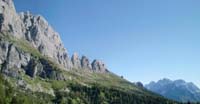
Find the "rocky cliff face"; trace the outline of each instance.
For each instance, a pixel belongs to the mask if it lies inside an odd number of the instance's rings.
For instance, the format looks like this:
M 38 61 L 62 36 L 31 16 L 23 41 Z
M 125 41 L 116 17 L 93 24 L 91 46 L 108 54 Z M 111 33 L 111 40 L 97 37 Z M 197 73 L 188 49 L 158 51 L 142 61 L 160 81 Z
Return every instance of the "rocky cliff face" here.
M 47 56 L 51 58 L 56 62 L 61 65 L 66 69 L 71 69 L 72 65 L 68 55 L 65 48 L 64 47 L 58 33 L 53 30 L 53 29 L 43 17 L 38 15 L 39 16 L 34 16 L 28 12 L 24 13 L 20 13 L 20 15 L 19 16 L 22 21 L 23 24 L 22 25 L 23 34 L 25 35 L 25 39 L 30 42 L 33 46 L 39 50 L 42 55 Z
M 65 78 L 61 73 L 57 72 L 55 67 L 53 65 L 52 66 L 50 61 L 45 59 L 41 57 L 34 57 L 33 53 L 26 52 L 21 48 L 26 48 L 17 46 L 14 42 L 9 42 L 11 41 L 7 40 L 1 36 L 0 39 L 0 65 L 1 73 L 2 73 L 8 76 L 20 79 L 22 78 L 21 74 L 24 73 L 32 77 L 38 76 L 42 78 L 46 78 L 60 80 L 65 80 Z M 2 35 L 1 33 L 0 35 Z
M 101 72 L 108 72 L 108 71 L 105 65 L 102 61 L 96 60 L 95 59 L 92 63 L 92 68 L 94 71 Z
M 79 69 L 81 69 L 82 68 L 81 63 L 81 62 L 77 53 L 74 53 L 72 56 L 71 60 L 74 68 Z
M 17 13 L 16 13 L 14 5 L 12 0 L 0 0 L 0 30 L 6 32 L 12 33 L 12 35 L 15 35 L 16 37 L 20 37 L 24 36 L 22 34 L 22 29 L 21 25 L 22 25 L 21 21 Z
M 18 38 L 22 38 L 28 41 L 33 46 L 38 49 L 41 53 L 42 54 L 51 58 L 56 62 L 61 65 L 63 65 L 64 69 L 71 69 L 71 63 L 68 55 L 63 45 L 58 33 L 53 30 L 53 29 L 43 17 L 38 15 L 36 16 L 33 15 L 28 12 L 24 13 L 17 14 L 14 7 L 12 0 L 0 0 L 0 24 L 0 28 L 1 32 L 6 32 L 11 35 L 13 35 Z
M 33 15 L 29 12 L 16 13 L 16 11 L 12 0 L 0 0 L 0 30 L 1 34 L 0 35 L 5 34 L 9 35 L 15 38 L 19 41 L 25 41 L 29 44 L 30 48 L 35 48 L 42 56 L 47 57 L 57 64 L 63 69 L 65 70 L 78 69 L 82 69 L 90 71 L 99 72 L 103 73 L 108 71 L 103 62 L 96 60 L 95 59 L 91 65 L 88 58 L 84 56 L 80 59 L 76 52 L 71 58 L 71 59 L 63 45 L 61 40 L 59 34 L 55 31 L 53 29 L 43 17 L 39 15 Z M 4 67 L 2 67 L 4 73 L 11 76 L 17 77 L 17 73 L 25 71 L 29 75 L 33 77 L 37 75 L 44 77 L 48 77 L 48 73 L 52 74 L 51 70 L 52 68 L 47 61 L 39 59 L 35 59 L 32 54 L 19 49 L 15 44 L 5 40 L 4 38 L 1 38 L 0 43 L 0 65 Z M 53 76 L 60 76 L 55 78 L 65 79 L 57 74 Z

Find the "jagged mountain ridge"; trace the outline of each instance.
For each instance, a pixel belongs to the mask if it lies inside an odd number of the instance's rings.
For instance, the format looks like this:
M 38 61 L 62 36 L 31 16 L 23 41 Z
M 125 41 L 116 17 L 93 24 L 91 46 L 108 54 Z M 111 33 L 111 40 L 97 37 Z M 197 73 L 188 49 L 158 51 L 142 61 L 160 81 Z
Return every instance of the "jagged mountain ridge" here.
M 8 34 L 12 34 L 14 37 L 27 40 L 32 46 L 39 50 L 39 52 L 43 55 L 51 58 L 55 62 L 58 64 L 62 65 L 64 70 L 69 70 L 73 68 L 87 69 L 90 70 L 98 72 L 108 72 L 108 71 L 105 65 L 102 61 L 96 60 L 95 60 L 91 63 L 90 63 L 88 58 L 84 55 L 80 60 L 76 52 L 75 54 L 74 54 L 71 60 L 62 42 L 58 33 L 53 30 L 53 29 L 43 17 L 39 15 L 33 15 L 29 12 L 24 12 L 17 14 L 13 4 L 12 0 L 0 0 L 0 5 L 1 9 L 0 14 L 1 21 L 0 22 L 0 31 Z M 4 60 L 6 59 L 0 59 L 2 60 L 0 61 Z
M 200 101 L 200 89 L 195 85 L 191 82 L 186 82 L 183 80 L 177 80 L 173 81 L 169 79 L 165 78 L 161 80 L 160 80 L 157 82 L 153 82 L 153 81 L 146 85 L 144 86 L 148 89 L 154 92 L 162 95 L 170 99 L 173 99 L 174 100 L 186 102 L 189 101 L 195 102 Z
M 0 72 L 0 103 L 4 104 L 7 103 L 21 104 L 25 103 L 28 98 L 30 103 L 37 104 L 39 103 L 44 104 L 60 104 L 64 103 L 69 104 L 137 104 L 143 103 L 154 104 L 158 102 L 164 104 L 180 104 L 174 101 L 163 98 L 163 97 L 136 86 L 128 81 L 108 71 L 104 63 L 98 60 L 94 60 L 91 64 L 86 56 L 79 57 L 75 52 L 70 59 L 63 45 L 58 33 L 54 31 L 48 23 L 43 17 L 38 15 L 34 16 L 28 12 L 18 14 L 15 10 L 14 5 L 12 0 L 0 0 Z M 14 91 L 7 94 L 6 92 L 11 91 L 12 87 Z

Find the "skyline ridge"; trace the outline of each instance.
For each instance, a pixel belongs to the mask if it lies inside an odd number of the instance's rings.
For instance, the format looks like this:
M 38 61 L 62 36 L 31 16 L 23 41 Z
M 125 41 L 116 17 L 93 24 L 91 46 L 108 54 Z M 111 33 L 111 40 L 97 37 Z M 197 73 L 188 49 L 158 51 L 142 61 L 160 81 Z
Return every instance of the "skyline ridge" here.
M 42 6 L 45 1 L 41 1 L 37 3 L 28 4 L 22 0 L 22 4 L 19 4 L 18 0 L 15 0 L 17 9 L 19 12 L 28 7 L 30 11 L 44 15 L 45 17 L 61 35 L 61 37 L 66 47 L 69 51 L 70 55 L 76 51 L 81 55 L 83 54 L 93 59 L 97 58 L 102 60 L 106 63 L 108 68 L 113 72 L 123 76 L 129 80 L 134 82 L 138 81 L 142 81 L 143 83 L 147 83 L 153 80 L 157 80 L 166 77 L 172 79 L 181 79 L 193 82 L 197 85 L 200 86 L 197 75 L 199 66 L 198 64 L 199 60 L 199 56 L 197 56 L 199 51 L 198 47 L 199 43 L 198 40 L 199 38 L 197 28 L 191 28 L 192 27 L 198 27 L 198 22 L 191 21 L 191 18 L 198 17 L 196 10 L 200 9 L 193 3 L 184 1 L 180 3 L 182 4 L 179 8 L 175 8 L 175 4 L 180 2 L 175 2 L 171 9 L 168 8 L 170 7 L 167 3 L 164 8 L 158 7 L 152 8 L 148 11 L 141 10 L 141 4 L 145 4 L 144 8 L 145 10 L 152 6 L 146 5 L 152 3 L 146 2 L 147 3 L 138 2 L 139 6 L 135 6 L 135 9 L 126 3 L 134 4 L 130 0 L 122 4 L 126 5 L 129 8 L 123 8 L 122 11 L 128 11 L 124 13 L 121 12 L 117 15 L 116 11 L 122 9 L 116 9 L 117 6 L 119 6 L 118 2 L 114 4 L 109 3 L 109 5 L 105 5 L 105 9 L 102 10 L 108 10 L 108 11 L 103 19 L 101 15 L 104 14 L 101 9 L 98 8 L 107 2 L 103 1 L 95 9 L 90 3 L 97 5 L 97 2 L 93 2 L 89 1 L 88 8 L 83 8 L 83 6 L 76 2 L 66 1 L 61 1 L 56 4 L 54 9 L 52 8 L 48 11 Z M 146 15 L 148 17 L 158 17 L 155 19 L 162 19 L 171 21 L 168 23 L 161 20 L 156 21 L 156 20 L 151 18 L 149 19 L 143 18 L 144 23 L 140 20 L 134 25 L 127 26 L 128 24 L 128 20 L 133 24 L 137 19 L 133 18 L 132 21 L 129 16 L 134 17 L 133 13 L 139 14 L 137 13 L 141 11 L 142 15 L 141 13 L 138 17 Z M 61 11 L 62 12 L 56 13 L 60 9 L 66 8 L 70 10 L 73 9 L 69 4 L 76 4 L 75 13 L 69 13 Z M 88 17 L 83 16 L 87 15 L 83 13 L 92 13 L 95 11 L 100 11 L 100 13 L 91 15 L 98 16 L 100 14 L 101 18 L 96 18 L 96 20 Z M 185 11 L 187 12 L 185 14 L 179 11 L 185 6 L 189 6 L 189 9 L 194 12 Z M 159 17 L 155 14 L 158 13 L 158 8 L 162 8 L 161 9 L 164 13 L 169 12 L 169 14 L 163 14 Z M 120 18 L 114 18 L 113 16 L 120 16 L 124 19 L 118 23 L 116 23 L 118 27 L 112 26 Z M 61 16 L 70 18 L 65 20 L 61 17 L 57 23 L 54 22 L 56 16 Z M 151 79 L 149 78 L 141 78 L 141 76 L 147 76 L 147 73 L 154 74 Z M 82 24 L 84 20 L 90 20 L 95 23 Z M 99 19 L 103 21 L 102 23 L 108 22 L 108 26 L 98 23 Z M 106 18 L 112 18 L 117 19 L 110 22 Z M 181 24 L 176 26 L 170 28 L 171 25 L 179 23 Z M 154 21 L 156 25 L 151 26 L 153 27 L 152 32 L 150 27 Z M 76 25 L 80 32 L 74 32 Z M 37 9 L 31 8 L 37 4 L 39 8 Z M 168 19 L 164 18 L 165 15 L 169 15 L 171 17 Z M 75 43 L 79 41 L 82 43 L 83 47 L 79 47 L 80 43 Z M 149 11 L 156 16 L 146 14 Z M 166 24 L 156 29 L 161 23 Z M 178 16 L 182 16 L 179 21 L 177 22 Z M 92 25 L 96 28 L 91 28 L 91 33 L 89 29 Z M 153 22 L 148 23 L 147 20 L 153 20 Z M 87 38 L 95 43 L 88 42 Z M 133 76 L 130 75 L 136 73 L 139 75 Z M 61 4 L 56 10 L 56 5 L 60 4 Z M 110 32 L 105 28 L 109 26 Z M 51 1 L 47 6 L 52 6 Z M 63 24 L 67 22 L 71 24 L 65 25 Z M 94 8 L 93 12 L 88 9 Z M 71 15 L 77 18 L 73 19 L 70 15 Z M 114 47 L 113 50 L 107 47 Z M 98 48 L 99 52 L 94 51 Z M 185 25 L 180 23 L 184 21 Z M 77 39 L 74 43 L 71 41 Z M 93 41 L 98 38 L 97 42 Z M 172 12 L 173 8 L 176 12 Z M 111 12 L 111 16 L 107 15 Z M 127 17 L 127 21 L 123 20 Z M 68 22 L 71 18 L 72 22 Z M 124 29 L 120 27 L 125 26 Z M 131 12 L 132 9 L 135 12 Z M 156 12 L 152 12 L 153 9 Z M 73 22 L 77 20 L 79 22 Z M 123 26 L 119 26 L 120 23 Z M 104 28 L 101 26 L 107 26 Z M 120 28 L 120 31 L 116 30 Z M 130 31 L 131 28 L 134 31 Z M 169 33 L 163 33 L 167 31 Z M 103 32 L 106 35 L 102 35 Z M 149 36 L 144 34 L 150 34 Z M 177 12 L 179 14 L 174 14 Z M 139 34 L 133 35 L 135 33 Z M 193 33 L 190 37 L 189 35 Z M 118 59 L 118 61 L 113 61 Z M 188 26 L 191 26 L 189 29 Z M 125 34 L 124 36 L 121 34 Z M 61 15 L 54 15 L 59 14 Z M 168 34 L 173 33 L 170 35 Z M 84 18 L 80 19 L 82 17 Z

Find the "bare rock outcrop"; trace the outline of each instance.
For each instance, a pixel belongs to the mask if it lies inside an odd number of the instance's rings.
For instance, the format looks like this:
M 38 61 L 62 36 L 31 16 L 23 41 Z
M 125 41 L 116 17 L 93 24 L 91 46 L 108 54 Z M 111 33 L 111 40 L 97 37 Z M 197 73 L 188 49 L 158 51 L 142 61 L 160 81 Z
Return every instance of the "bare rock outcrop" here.
M 4 33 L 12 35 L 16 37 L 17 38 L 19 38 L 27 40 L 29 43 L 40 51 L 42 55 L 46 56 L 52 59 L 58 64 L 59 64 L 64 67 L 62 68 L 67 70 L 72 68 L 72 66 L 71 61 L 67 52 L 63 45 L 58 33 L 53 30 L 53 29 L 43 17 L 38 15 L 33 15 L 29 12 L 28 12 L 17 14 L 12 0 L 0 0 L 0 32 L 4 32 Z
M 103 73 L 108 71 L 105 65 L 102 61 L 96 60 L 95 59 L 92 63 L 92 70 L 98 72 L 102 72 Z
M 39 50 L 42 55 L 47 56 L 51 58 L 56 62 L 61 65 L 63 65 L 65 69 L 71 69 L 72 67 L 71 61 L 69 55 L 68 55 L 66 50 L 63 45 L 61 40 L 59 34 L 53 30 L 53 29 L 43 17 L 38 15 L 35 16 L 31 14 L 28 12 L 24 13 L 20 13 L 20 18 L 23 22 L 23 30 L 25 37 L 26 40 L 30 42 L 33 46 Z
M 73 68 L 77 69 L 81 69 L 82 67 L 81 66 L 81 62 L 77 53 L 74 53 L 72 56 L 71 60 L 73 65 Z
M 81 65 L 82 69 L 91 70 L 92 68 L 89 60 L 86 56 L 82 56 L 81 61 Z
M 0 29 L 1 33 L 2 31 L 11 33 L 13 35 L 16 37 L 20 38 L 23 37 L 21 24 L 22 24 L 20 19 L 17 13 L 16 12 L 13 1 L 11 0 L 0 0 Z
M 60 36 L 45 19 L 45 18 L 39 15 L 33 15 L 29 12 L 17 13 L 15 9 L 14 4 L 12 0 L 0 0 L 0 35 L 5 34 L 15 38 L 20 41 L 24 41 L 32 47 L 29 48 L 35 48 L 40 52 L 42 56 L 47 57 L 60 66 L 63 70 L 70 70 L 74 68 L 77 69 L 82 69 L 94 72 L 109 72 L 102 61 L 94 60 L 91 64 L 88 58 L 84 56 L 80 59 L 77 53 L 74 53 L 72 57 L 69 56 L 61 40 Z M 12 43 L 3 39 L 0 39 L 0 63 L 2 72 L 13 77 L 17 77 L 19 73 L 24 72 L 32 77 L 39 76 L 44 78 L 53 76 L 58 79 L 65 79 L 59 74 L 55 73 L 52 69 L 52 67 L 48 61 L 42 60 L 35 60 L 31 53 L 28 53 L 21 50 Z
M 0 69 L 2 73 L 8 76 L 16 78 L 21 78 L 22 73 L 25 73 L 31 77 L 35 78 L 33 77 L 39 76 L 43 78 L 46 78 L 60 80 L 64 80 L 66 79 L 63 74 L 59 71 L 56 71 L 55 67 L 51 65 L 48 60 L 42 59 L 37 59 L 32 56 L 31 53 L 24 52 L 24 51 L 19 48 L 14 44 L 0 38 Z

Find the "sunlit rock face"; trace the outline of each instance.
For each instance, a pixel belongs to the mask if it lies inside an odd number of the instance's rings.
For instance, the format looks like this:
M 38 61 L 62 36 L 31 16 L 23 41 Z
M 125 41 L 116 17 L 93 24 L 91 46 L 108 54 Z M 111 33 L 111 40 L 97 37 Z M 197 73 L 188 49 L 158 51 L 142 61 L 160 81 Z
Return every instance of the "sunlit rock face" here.
M 29 12 L 21 13 L 17 14 L 12 0 L 0 0 L 0 31 L 10 35 L 16 36 L 14 37 L 18 38 L 22 38 L 28 41 L 33 46 L 39 50 L 43 55 L 48 57 L 52 59 L 59 64 L 63 66 L 64 69 L 71 69 L 72 65 L 69 57 L 66 50 L 63 45 L 58 33 L 55 31 L 53 29 L 43 17 L 38 15 L 33 15 Z
M 82 56 L 81 61 L 81 65 L 82 69 L 84 69 L 91 70 L 92 68 L 89 60 L 86 56 Z
M 16 12 L 14 5 L 12 0 L 0 0 L 0 31 L 8 32 L 13 35 L 17 37 L 23 37 L 22 29 L 21 25 L 22 25 L 21 21 L 17 13 Z
M 102 61 L 98 60 L 94 60 L 92 63 L 92 70 L 99 72 L 103 72 L 101 73 L 106 72 L 108 71 L 105 65 Z
M 43 56 L 47 57 L 52 60 L 65 70 L 78 69 L 83 69 L 88 70 L 94 72 L 107 72 L 107 69 L 102 61 L 94 60 L 91 64 L 88 57 L 84 56 L 80 59 L 77 53 L 74 53 L 71 58 L 68 54 L 66 49 L 65 49 L 60 37 L 60 36 L 52 27 L 46 20 L 45 18 L 39 15 L 34 15 L 29 12 L 25 12 L 17 13 L 16 11 L 12 0 L 0 0 L 0 32 L 3 34 L 11 35 L 16 38 L 26 41 L 33 47 L 37 49 Z M 0 62 L 1 64 L 4 60 L 1 57 Z M 16 53 L 13 54 L 17 55 Z M 8 49 L 3 49 L 6 50 Z
M 82 67 L 81 66 L 81 62 L 77 53 L 74 53 L 72 56 L 71 60 L 73 65 L 73 68 L 77 69 L 81 69 Z
M 42 55 L 43 53 L 43 55 L 51 58 L 56 62 L 61 65 L 66 69 L 71 69 L 72 67 L 72 65 L 69 57 L 66 50 L 63 45 L 61 40 L 59 34 L 55 31 L 53 29 L 43 17 L 39 15 L 34 16 L 28 12 L 24 13 L 21 13 L 19 14 L 20 18 L 23 22 L 23 30 L 25 37 L 26 40 L 30 42 L 33 46 L 39 50 Z

